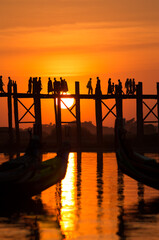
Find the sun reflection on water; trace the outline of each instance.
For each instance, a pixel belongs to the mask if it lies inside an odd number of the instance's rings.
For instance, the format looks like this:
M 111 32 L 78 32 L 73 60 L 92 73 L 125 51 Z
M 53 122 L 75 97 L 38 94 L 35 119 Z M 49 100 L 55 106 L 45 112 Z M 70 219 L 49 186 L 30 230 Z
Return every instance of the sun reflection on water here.
M 68 232 L 71 231 L 71 232 L 75 230 L 75 224 L 76 216 L 75 212 L 76 208 L 75 198 L 76 200 L 75 185 L 75 154 L 70 152 L 69 159 L 66 175 L 61 184 L 61 219 L 60 224 L 63 232 L 65 232 L 66 236 Z

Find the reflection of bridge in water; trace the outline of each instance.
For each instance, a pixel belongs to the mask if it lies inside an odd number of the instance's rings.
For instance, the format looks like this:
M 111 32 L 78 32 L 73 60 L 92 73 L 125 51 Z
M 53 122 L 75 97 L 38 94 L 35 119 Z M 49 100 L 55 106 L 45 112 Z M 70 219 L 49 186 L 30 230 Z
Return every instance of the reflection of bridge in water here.
M 90 153 L 90 159 L 85 160 L 87 153 L 78 152 L 70 159 L 68 167 L 69 171 L 62 183 L 56 186 L 56 200 L 58 208 L 58 214 L 59 224 L 61 227 L 62 234 L 66 236 L 72 234 L 72 236 L 80 234 L 82 230 L 89 235 L 94 233 L 94 235 L 100 237 L 100 239 L 107 239 L 102 237 L 105 236 L 109 239 L 109 234 L 111 234 L 110 240 L 114 234 L 120 240 L 126 239 L 126 237 L 133 233 L 130 231 L 137 231 L 131 225 L 131 221 L 134 221 L 134 225 L 139 223 L 135 218 L 144 219 L 144 221 L 148 223 L 150 219 L 155 224 L 159 207 L 157 207 L 157 211 L 155 214 L 152 204 L 152 206 L 146 203 L 147 199 L 145 193 L 150 190 L 142 184 L 133 180 L 132 184 L 127 178 L 117 167 L 112 160 L 117 161 L 112 158 L 113 155 L 106 155 L 101 152 L 93 153 L 93 158 Z M 132 204 L 125 199 L 130 196 L 133 197 Z M 147 217 L 144 211 L 152 213 L 152 216 Z M 128 228 L 129 221 L 127 222 L 128 218 L 130 221 L 130 227 Z M 111 165 L 107 164 L 111 159 Z M 126 191 L 129 186 L 130 192 Z M 156 200 L 156 207 L 158 205 Z M 87 225 L 85 223 L 87 219 Z M 105 166 L 108 171 L 106 171 Z M 149 195 L 149 197 L 153 195 Z
M 123 118 L 123 100 L 128 99 L 134 99 L 136 102 L 136 110 L 137 128 L 137 132 L 138 140 L 142 141 L 144 134 L 144 123 L 157 123 L 159 133 L 159 83 L 157 83 L 157 93 L 152 95 L 148 94 L 143 94 L 142 86 L 142 82 L 139 82 L 136 86 L 136 94 L 131 95 L 125 94 L 121 92 L 115 94 L 107 95 L 109 94 L 103 95 L 100 91 L 96 91 L 96 94 L 91 95 L 85 94 L 80 94 L 79 82 L 75 82 L 75 94 L 66 95 L 58 94 L 51 94 L 53 95 L 36 93 L 32 94 L 28 93 L 17 93 L 17 84 L 14 84 L 13 93 L 12 91 L 12 87 L 8 86 L 8 93 L 0 93 L 0 97 L 6 97 L 8 101 L 8 122 L 9 136 L 12 143 L 13 137 L 13 123 L 12 114 L 14 111 L 14 115 L 16 138 L 16 142 L 18 146 L 20 140 L 19 125 L 23 123 L 30 123 L 34 124 L 36 130 L 40 137 L 42 137 L 41 104 L 41 99 L 53 99 L 54 101 L 55 116 L 56 126 L 56 130 L 57 146 L 60 146 L 62 142 L 62 124 L 67 122 L 61 122 L 61 105 L 62 99 L 67 98 L 74 98 L 75 104 L 70 108 L 65 105 L 68 110 L 74 117 L 77 131 L 77 146 L 80 147 L 81 145 L 81 116 L 80 101 L 84 99 L 85 100 L 91 99 L 95 101 L 96 128 L 97 130 L 97 147 L 101 147 L 103 140 L 103 121 L 111 114 L 116 118 Z M 22 99 L 31 99 L 34 101 L 28 109 L 22 101 Z M 24 116 L 19 117 L 19 104 L 27 111 L 22 115 Z M 146 103 L 146 100 L 151 100 L 152 98 L 155 102 L 154 107 L 149 107 L 148 103 Z M 24 117 L 29 113 L 32 119 L 31 121 L 24 121 Z M 106 101 L 111 99 L 115 99 L 115 104 L 111 107 L 109 107 L 109 103 L 110 102 Z M 155 121 L 147 121 L 147 119 L 150 114 L 155 117 Z M 148 112 L 144 117 L 143 112 L 143 105 L 148 109 Z M 102 110 L 102 106 L 107 109 L 107 113 L 103 116 Z M 31 112 L 32 107 L 34 109 L 34 113 Z M 153 111 L 157 108 L 157 114 Z M 12 107 L 12 103 L 14 107 Z

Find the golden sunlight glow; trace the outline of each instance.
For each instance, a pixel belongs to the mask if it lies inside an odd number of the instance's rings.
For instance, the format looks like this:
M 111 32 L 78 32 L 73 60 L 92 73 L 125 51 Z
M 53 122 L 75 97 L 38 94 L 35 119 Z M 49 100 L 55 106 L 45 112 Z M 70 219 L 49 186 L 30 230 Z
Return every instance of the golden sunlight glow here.
M 67 234 L 67 233 L 74 230 L 75 226 L 75 217 L 76 219 L 75 210 L 75 173 L 74 175 L 75 167 L 75 158 L 74 153 L 70 153 L 66 176 L 65 177 L 62 181 L 61 188 L 61 222 L 60 222 L 62 230 L 65 234 L 66 236 Z
M 71 108 L 73 106 L 74 102 L 74 98 L 61 98 L 61 108 L 64 109 Z M 70 93 L 63 93 L 63 95 L 70 95 Z M 56 105 L 57 103 L 57 98 L 56 100 Z
M 74 102 L 74 98 L 61 98 L 61 108 L 63 109 L 67 109 L 67 106 L 69 108 L 73 106 Z M 68 93 L 63 93 L 66 95 L 71 95 Z

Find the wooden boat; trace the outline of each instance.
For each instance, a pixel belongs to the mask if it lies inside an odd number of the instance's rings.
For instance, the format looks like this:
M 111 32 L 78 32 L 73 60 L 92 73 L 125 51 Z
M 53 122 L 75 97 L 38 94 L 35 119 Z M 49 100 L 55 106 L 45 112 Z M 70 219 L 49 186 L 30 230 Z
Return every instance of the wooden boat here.
M 138 153 L 134 151 L 133 150 L 126 140 L 126 132 L 122 125 L 122 123 L 120 120 L 116 120 L 115 131 L 116 156 L 119 169 L 121 169 L 123 173 L 124 173 L 134 179 L 144 184 L 156 189 L 159 189 L 159 163 L 156 162 L 156 160 L 149 158 Z
M 0 183 L 6 182 L 10 182 L 16 181 L 20 179 L 24 179 L 28 178 L 33 170 L 34 172 L 40 162 L 41 157 L 40 156 L 39 151 L 40 143 L 38 138 L 34 138 L 34 136 L 30 141 L 28 146 L 24 155 L 18 157 L 10 160 L 10 161 L 5 162 L 0 165 Z
M 1 177 L 0 186 L 0 197 L 4 198 L 8 197 L 17 198 L 27 198 L 31 197 L 40 193 L 44 190 L 55 184 L 63 179 L 65 176 L 67 168 L 68 157 L 69 153 L 69 146 L 65 145 L 62 149 L 57 155 L 57 156 L 48 160 L 44 161 L 40 163 L 34 168 L 30 169 L 30 171 L 28 170 L 24 176 L 20 176 L 12 181 L 5 178 L 4 181 Z

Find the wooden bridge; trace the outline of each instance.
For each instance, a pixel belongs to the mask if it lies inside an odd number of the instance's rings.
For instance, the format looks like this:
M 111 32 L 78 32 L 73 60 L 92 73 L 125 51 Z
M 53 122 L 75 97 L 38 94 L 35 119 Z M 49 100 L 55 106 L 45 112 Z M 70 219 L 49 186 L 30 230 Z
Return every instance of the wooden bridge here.
M 113 114 L 115 118 L 123 118 L 123 99 L 136 99 L 136 109 L 137 129 L 137 133 L 138 139 L 142 142 L 144 134 L 144 123 L 157 123 L 158 127 L 158 134 L 159 132 L 159 83 L 157 83 L 157 89 L 156 94 L 147 95 L 143 94 L 143 89 L 142 82 L 139 82 L 136 86 L 136 93 L 132 95 L 125 94 L 121 93 L 108 95 L 108 94 L 103 95 L 101 92 L 92 95 L 84 94 L 80 94 L 80 87 L 79 82 L 75 82 L 75 94 L 68 95 L 58 94 L 46 94 L 36 93 L 32 94 L 28 93 L 18 93 L 16 83 L 14 83 L 14 86 L 8 85 L 7 93 L 0 93 L 0 97 L 7 97 L 8 109 L 8 128 L 10 140 L 12 143 L 13 139 L 13 124 L 12 113 L 14 113 L 14 117 L 16 137 L 16 142 L 18 146 L 20 141 L 19 126 L 22 123 L 30 123 L 34 124 L 37 134 L 42 137 L 41 105 L 41 99 L 54 99 L 55 116 L 56 126 L 56 130 L 57 146 L 60 146 L 62 142 L 62 126 L 63 122 L 61 122 L 61 100 L 70 113 L 74 116 L 76 125 L 77 133 L 77 145 L 80 149 L 81 143 L 81 117 L 80 100 L 85 99 L 93 99 L 95 102 L 95 108 L 97 136 L 97 146 L 101 147 L 103 140 L 103 122 L 109 114 Z M 74 98 L 75 104 L 70 108 L 68 108 L 61 98 Z M 21 99 L 27 99 L 29 98 L 33 99 L 33 104 L 28 108 L 23 104 Z M 103 100 L 115 99 L 115 104 L 110 108 Z M 26 111 L 23 116 L 19 118 L 19 104 L 23 106 Z M 33 120 L 33 121 L 24 122 L 23 120 L 26 114 L 30 114 Z M 146 101 L 148 99 L 154 99 L 155 103 L 153 107 L 149 107 Z M 154 121 L 147 121 L 147 117 L 151 114 L 157 119 Z M 143 116 L 143 105 L 145 105 L 148 110 L 147 116 Z M 102 106 L 103 104 L 108 111 L 104 117 L 102 111 Z M 34 107 L 34 115 L 30 110 Z M 153 112 L 156 107 L 157 109 L 157 114 Z M 75 107 L 75 113 L 72 111 Z M 11 106 L 13 101 L 13 107 Z

